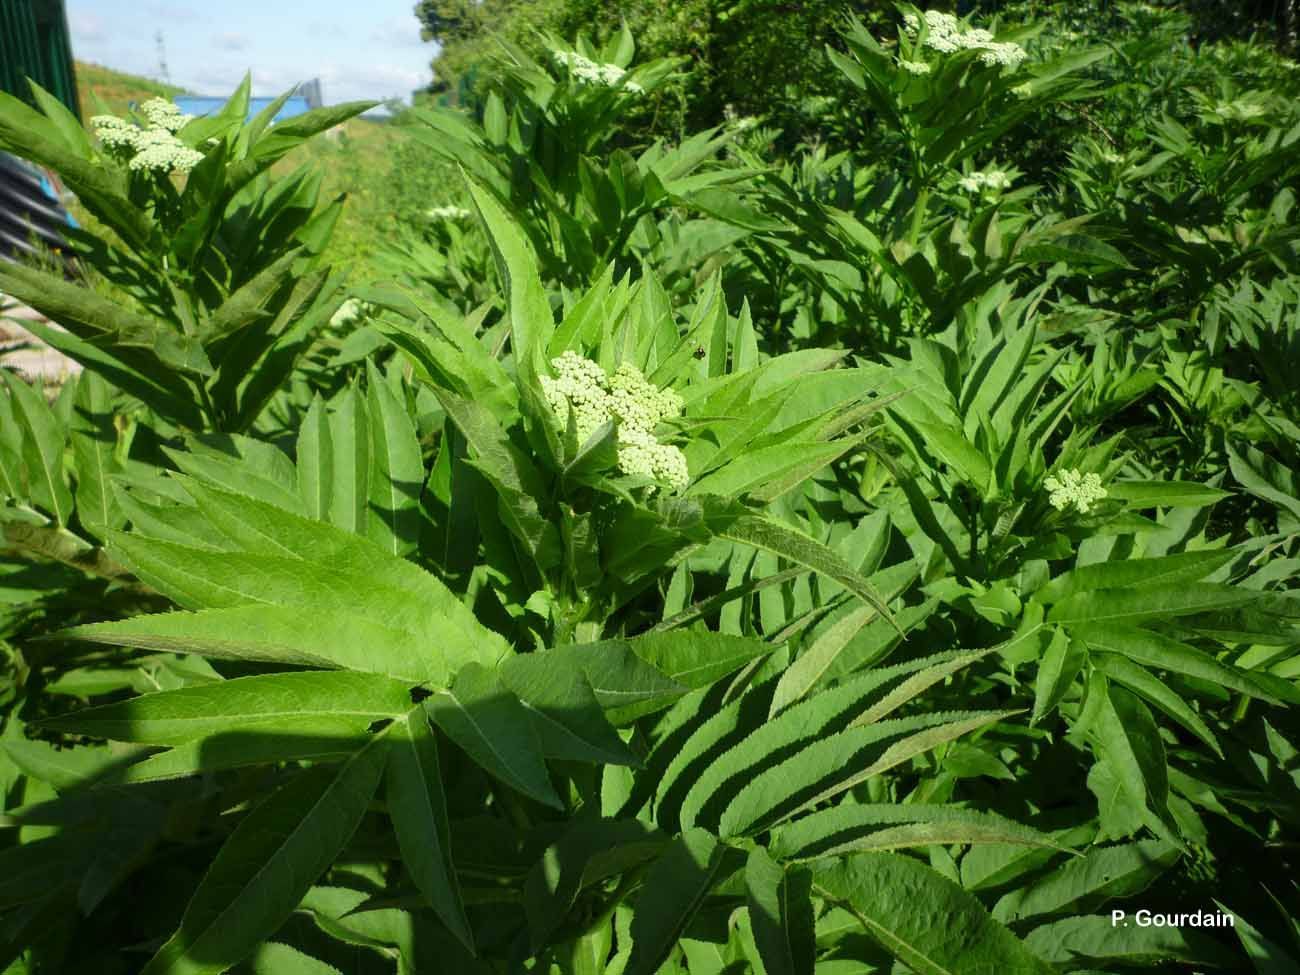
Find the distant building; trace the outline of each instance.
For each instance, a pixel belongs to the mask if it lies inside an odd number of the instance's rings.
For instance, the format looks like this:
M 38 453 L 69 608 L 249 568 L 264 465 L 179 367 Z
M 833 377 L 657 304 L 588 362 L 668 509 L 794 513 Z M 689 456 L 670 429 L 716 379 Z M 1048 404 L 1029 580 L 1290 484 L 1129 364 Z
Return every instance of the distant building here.
M 323 104 L 321 84 L 319 78 L 314 78 L 300 84 L 298 90 L 298 94 L 307 100 L 308 105 L 310 109 L 320 108 Z
M 298 85 L 295 94 L 288 99 L 273 118 L 274 123 L 322 106 L 322 91 L 319 79 L 312 79 Z M 220 110 L 228 101 L 227 97 L 190 95 L 177 95 L 172 101 L 186 113 L 197 116 L 211 115 Z M 254 97 L 249 100 L 248 119 L 252 118 L 277 99 L 269 97 Z

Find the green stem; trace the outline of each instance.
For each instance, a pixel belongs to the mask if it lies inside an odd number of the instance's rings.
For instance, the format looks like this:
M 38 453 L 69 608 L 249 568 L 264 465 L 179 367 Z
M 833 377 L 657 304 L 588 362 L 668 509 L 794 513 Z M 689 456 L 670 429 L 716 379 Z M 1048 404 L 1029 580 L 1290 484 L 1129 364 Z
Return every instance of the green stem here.
M 911 227 L 909 232 L 908 241 L 911 245 L 916 246 L 922 231 L 926 213 L 930 191 L 929 186 L 924 186 L 918 193 L 913 210 Z

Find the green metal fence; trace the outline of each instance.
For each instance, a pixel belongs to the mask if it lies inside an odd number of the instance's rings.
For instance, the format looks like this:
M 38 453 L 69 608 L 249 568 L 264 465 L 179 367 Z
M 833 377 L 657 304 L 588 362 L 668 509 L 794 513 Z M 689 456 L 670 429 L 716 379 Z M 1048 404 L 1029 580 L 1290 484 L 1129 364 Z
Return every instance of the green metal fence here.
M 80 112 L 71 49 L 63 0 L 0 0 L 0 89 L 23 99 L 29 99 L 28 76 L 50 92 L 80 118 Z

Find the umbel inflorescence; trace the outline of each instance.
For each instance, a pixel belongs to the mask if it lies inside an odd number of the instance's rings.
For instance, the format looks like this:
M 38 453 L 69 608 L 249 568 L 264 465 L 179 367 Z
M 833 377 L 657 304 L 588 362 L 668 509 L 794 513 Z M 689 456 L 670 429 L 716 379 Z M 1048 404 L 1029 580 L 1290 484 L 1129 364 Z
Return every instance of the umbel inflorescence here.
M 1009 173 L 999 170 L 992 169 L 984 171 L 975 171 L 959 179 L 958 184 L 964 190 L 971 193 L 984 193 L 990 191 L 995 192 L 1007 189 L 1011 186 L 1011 179 Z
M 113 156 L 125 160 L 131 170 L 169 173 L 176 169 L 186 173 L 205 157 L 202 153 L 184 144 L 175 134 L 193 117 L 181 112 L 177 105 L 156 97 L 143 103 L 139 110 L 148 125 L 144 127 L 113 115 L 92 116 L 91 124 L 102 146 Z
M 613 63 L 598 63 L 576 52 L 556 50 L 553 54 L 556 63 L 568 68 L 572 76 L 581 83 L 610 87 L 617 85 L 622 81 L 626 73 L 625 69 Z M 624 90 L 636 94 L 642 94 L 644 90 L 637 82 L 628 81 L 623 86 Z
M 1100 476 L 1095 473 L 1082 474 L 1078 470 L 1070 469 L 1062 471 L 1058 475 L 1048 476 L 1044 481 L 1044 485 L 1051 493 L 1049 497 L 1050 504 L 1058 510 L 1064 510 L 1072 505 L 1081 513 L 1086 514 L 1094 503 L 1108 497 L 1108 492 L 1102 484 Z
M 925 29 L 924 46 L 940 53 L 952 53 L 963 49 L 979 51 L 979 60 L 987 66 L 1018 67 L 1027 57 L 1025 50 L 1015 42 L 997 42 L 988 30 L 968 27 L 952 14 L 928 9 L 923 16 Z M 904 14 L 904 25 L 909 34 L 915 35 L 921 31 L 922 19 L 911 13 Z
M 681 397 L 670 389 L 660 389 L 646 379 L 636 367 L 626 363 L 620 365 L 611 377 L 596 363 L 572 351 L 568 351 L 550 361 L 556 377 L 540 377 L 544 395 L 561 426 L 566 426 L 571 410 L 579 443 L 584 443 L 603 423 L 617 420 L 617 465 L 624 474 L 646 476 L 680 489 L 688 485 L 689 475 L 685 455 L 677 447 L 659 442 L 654 433 L 655 426 L 663 420 L 681 414 L 684 405 Z

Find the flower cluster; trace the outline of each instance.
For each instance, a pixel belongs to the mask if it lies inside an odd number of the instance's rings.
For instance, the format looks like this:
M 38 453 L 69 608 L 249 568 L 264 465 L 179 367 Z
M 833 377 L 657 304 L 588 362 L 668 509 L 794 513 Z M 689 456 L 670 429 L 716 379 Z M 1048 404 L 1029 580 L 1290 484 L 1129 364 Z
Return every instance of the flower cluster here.
M 140 107 L 140 112 L 148 122 L 151 128 L 164 130 L 171 133 L 176 133 L 194 117 L 183 113 L 178 106 L 171 102 L 161 98 L 155 98 L 145 101 Z
M 181 113 L 178 107 L 162 99 L 152 99 L 141 104 L 140 111 L 150 125 L 145 129 L 113 115 L 92 116 L 91 124 L 101 144 L 110 154 L 126 161 L 132 171 L 153 171 L 168 173 L 174 170 L 188 172 L 205 157 L 202 153 L 186 145 L 174 134 L 193 117 Z
M 595 62 L 576 52 L 555 50 L 552 55 L 557 63 L 568 68 L 574 78 L 583 83 L 609 87 L 617 85 L 622 81 L 626 73 L 624 69 L 616 64 Z M 629 81 L 622 85 L 625 90 L 640 95 L 645 90 L 638 83 Z
M 960 50 L 975 50 L 979 52 L 979 60 L 987 66 L 1018 67 L 1027 57 L 1025 50 L 1019 45 L 1012 42 L 997 42 L 988 30 L 966 27 L 952 14 L 928 9 L 923 15 L 926 33 L 923 45 L 941 53 L 953 53 Z M 913 36 L 921 30 L 921 19 L 912 13 L 904 14 L 905 29 Z
M 1218 103 L 1212 108 L 1213 114 L 1221 118 L 1233 121 L 1246 121 L 1263 116 L 1268 113 L 1268 108 L 1264 105 L 1246 98 L 1240 98 L 1233 101 Z
M 741 116 L 733 104 L 727 103 L 724 107 L 723 113 L 726 123 L 731 126 L 736 133 L 742 133 L 752 130 L 760 124 L 760 119 L 754 116 Z
M 908 60 L 900 58 L 898 62 L 900 68 L 909 73 L 915 75 L 927 75 L 931 73 L 933 67 L 928 63 Z
M 436 220 L 446 220 L 453 221 L 465 219 L 471 215 L 469 210 L 464 208 L 452 205 L 447 205 L 432 208 L 426 211 L 426 215 L 430 218 Z
M 653 386 L 633 365 L 623 363 L 610 378 L 598 364 L 570 350 L 550 361 L 556 377 L 541 377 L 543 392 L 552 411 L 563 422 L 572 414 L 579 442 L 584 442 L 604 423 L 617 418 L 618 466 L 624 474 L 644 476 L 667 483 L 676 489 L 684 488 L 690 480 L 685 456 L 677 447 L 659 442 L 652 431 L 661 420 L 681 413 L 684 403 L 674 391 Z
M 1011 178 L 1009 174 L 1000 170 L 993 169 L 985 171 L 975 171 L 959 179 L 959 186 L 964 190 L 971 193 L 982 193 L 986 191 L 1000 191 L 1009 188 L 1011 184 Z
M 1095 473 L 1082 474 L 1077 470 L 1071 469 L 1060 472 L 1059 476 L 1048 476 L 1043 484 L 1051 493 L 1049 499 L 1050 504 L 1058 510 L 1064 510 L 1073 504 L 1080 513 L 1088 513 L 1092 504 L 1107 497 L 1108 493 L 1102 483 L 1099 475 Z
M 91 118 L 91 124 L 99 141 L 106 149 L 116 152 L 134 152 L 137 138 L 141 130 L 130 122 L 112 115 L 98 115 Z

